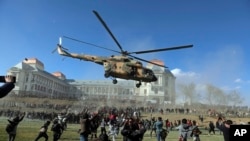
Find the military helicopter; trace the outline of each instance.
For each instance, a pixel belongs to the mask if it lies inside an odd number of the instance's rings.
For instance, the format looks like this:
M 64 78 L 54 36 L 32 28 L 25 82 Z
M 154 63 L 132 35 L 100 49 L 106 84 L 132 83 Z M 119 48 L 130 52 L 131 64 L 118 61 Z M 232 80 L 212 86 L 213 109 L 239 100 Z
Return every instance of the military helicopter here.
M 123 49 L 104 21 L 98 13 L 97 11 L 92 11 L 110 35 L 115 42 L 118 47 L 119 47 L 120 51 L 118 51 L 107 48 L 90 43 L 80 40 L 65 36 L 63 36 L 64 39 L 65 38 L 82 43 L 90 45 L 111 51 L 117 53 L 118 53 L 122 55 L 112 55 L 109 57 L 103 57 L 92 55 L 73 53 L 68 52 L 67 49 L 62 46 L 62 37 L 60 37 L 59 40 L 59 44 L 57 44 L 57 50 L 60 55 L 78 59 L 86 61 L 90 61 L 98 64 L 103 66 L 104 68 L 104 75 L 107 79 L 109 77 L 113 80 L 113 84 L 117 84 L 117 78 L 129 80 L 134 80 L 139 82 L 135 85 L 138 89 L 141 85 L 141 82 L 153 82 L 157 81 L 157 78 L 152 70 L 143 66 L 142 62 L 146 62 L 161 67 L 167 68 L 166 66 L 159 64 L 140 58 L 130 54 L 139 54 L 157 52 L 164 51 L 181 49 L 193 47 L 193 45 L 185 45 L 181 46 L 164 48 L 149 50 L 130 52 L 123 50 Z

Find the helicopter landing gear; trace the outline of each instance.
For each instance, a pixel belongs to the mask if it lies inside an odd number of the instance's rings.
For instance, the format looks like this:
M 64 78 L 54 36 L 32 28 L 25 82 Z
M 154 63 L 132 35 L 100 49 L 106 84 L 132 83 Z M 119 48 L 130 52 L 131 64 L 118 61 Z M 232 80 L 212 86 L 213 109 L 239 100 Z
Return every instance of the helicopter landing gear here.
M 140 82 L 136 84 L 136 86 L 138 89 L 141 85 L 141 81 L 138 81 Z
M 115 79 L 113 79 L 113 84 L 117 84 L 117 80 Z
M 110 74 L 109 72 L 105 72 L 104 77 L 107 78 L 111 75 Z

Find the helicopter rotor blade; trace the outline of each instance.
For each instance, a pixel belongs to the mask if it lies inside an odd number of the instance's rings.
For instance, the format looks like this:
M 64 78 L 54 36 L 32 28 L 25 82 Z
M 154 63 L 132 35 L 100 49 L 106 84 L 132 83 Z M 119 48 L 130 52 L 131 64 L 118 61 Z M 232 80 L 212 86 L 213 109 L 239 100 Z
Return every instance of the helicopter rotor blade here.
M 182 46 L 172 47 L 164 48 L 149 50 L 141 51 L 131 52 L 127 53 L 130 54 L 141 54 L 146 53 L 157 52 L 164 51 L 175 50 L 179 49 L 190 48 L 194 46 L 192 45 L 184 45 Z
M 102 24 L 108 32 L 115 42 L 120 49 L 123 54 L 124 52 L 124 51 L 119 43 L 115 37 L 112 33 L 110 29 L 108 27 L 104 21 L 98 13 L 97 11 L 93 10 L 93 12 Z
M 52 52 L 53 55 L 57 49 L 56 47 Z
M 155 65 L 166 68 L 169 68 L 167 66 L 158 64 L 144 59 L 136 57 L 132 55 L 127 55 L 135 59 L 145 62 Z
M 121 54 L 121 52 L 114 50 L 104 47 L 97 45 L 87 42 L 80 40 L 72 38 L 67 36 L 63 36 L 63 38 L 65 38 L 78 42 L 89 45 L 100 48 L 114 52 Z

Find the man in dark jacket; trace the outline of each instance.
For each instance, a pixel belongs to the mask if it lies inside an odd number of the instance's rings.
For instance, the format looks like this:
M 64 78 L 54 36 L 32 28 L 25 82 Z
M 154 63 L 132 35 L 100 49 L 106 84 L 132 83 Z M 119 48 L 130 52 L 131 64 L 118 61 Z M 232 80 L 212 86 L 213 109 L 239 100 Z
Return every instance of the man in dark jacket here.
M 213 122 L 211 120 L 209 123 L 209 133 L 211 136 L 211 131 L 214 135 L 215 133 L 215 127 Z
M 54 119 L 53 124 L 51 128 L 51 131 L 53 131 L 53 141 L 58 141 L 59 140 L 61 136 L 63 131 L 63 127 L 62 126 L 58 121 L 58 119 Z
M 48 141 L 48 137 L 47 132 L 49 124 L 50 126 L 50 121 L 46 121 L 46 123 L 41 127 L 38 135 L 36 139 L 34 140 L 37 141 L 41 138 L 44 137 L 45 139 L 45 141 Z
M 0 82 L 4 82 L 4 83 L 0 88 L 0 98 L 2 98 L 6 96 L 15 86 L 14 84 L 15 82 L 14 81 L 14 77 L 9 75 L 8 75 L 3 78 L 1 78 Z
M 230 120 L 228 120 L 224 121 L 220 126 L 219 122 L 223 120 L 220 118 L 219 117 L 218 122 L 216 122 L 216 127 L 223 132 L 224 140 L 225 141 L 229 141 L 230 135 L 230 126 L 233 122 Z
M 85 114 L 84 112 L 82 116 L 81 114 L 80 121 L 80 127 L 79 131 L 80 135 L 80 141 L 88 141 L 88 136 L 91 132 L 90 125 L 90 121 L 89 116 L 87 112 L 85 112 Z
M 191 135 L 193 137 L 193 141 L 200 141 L 200 139 L 199 135 L 202 133 L 197 125 L 197 122 L 194 120 L 192 123 L 192 128 L 191 126 L 192 130 L 190 137 Z
M 133 118 L 130 118 L 125 121 L 123 129 L 122 128 L 121 133 L 123 136 L 123 141 L 140 141 L 141 136 L 139 135 L 141 135 L 139 131 L 140 131 L 139 128 L 139 126 Z
M 20 117 L 19 115 L 14 118 L 12 119 L 14 120 L 10 120 L 8 119 L 9 124 L 7 125 L 6 130 L 9 135 L 9 141 L 14 141 L 16 136 L 17 131 L 17 127 L 18 125 L 23 119 L 25 115 L 25 113 L 23 113 Z

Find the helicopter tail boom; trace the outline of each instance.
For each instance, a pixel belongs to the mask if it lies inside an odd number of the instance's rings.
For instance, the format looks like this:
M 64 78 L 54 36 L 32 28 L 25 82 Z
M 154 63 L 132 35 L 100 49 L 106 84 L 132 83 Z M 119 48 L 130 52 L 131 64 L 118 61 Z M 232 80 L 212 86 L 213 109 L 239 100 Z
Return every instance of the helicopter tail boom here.
M 74 53 L 70 53 L 66 51 L 69 49 L 63 47 L 62 44 L 62 37 L 59 37 L 59 43 L 57 45 L 57 50 L 58 54 L 62 55 L 63 56 L 75 58 L 77 58 L 81 60 L 83 59 L 84 60 L 89 61 L 85 59 L 87 58 L 81 57 L 80 56 L 80 55 Z
M 105 61 L 102 61 L 106 59 L 104 58 L 95 56 L 82 54 L 73 53 L 69 53 L 69 52 L 65 50 L 68 50 L 59 44 L 57 46 L 58 55 L 59 54 L 63 56 L 74 58 L 82 60 L 87 61 L 93 62 L 98 64 L 103 65 L 103 62 Z

